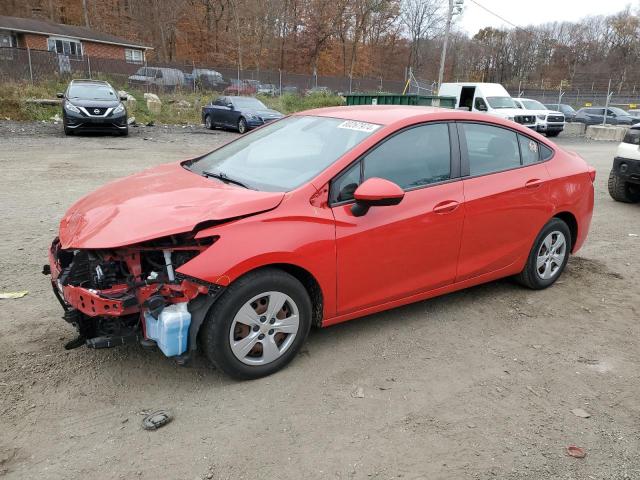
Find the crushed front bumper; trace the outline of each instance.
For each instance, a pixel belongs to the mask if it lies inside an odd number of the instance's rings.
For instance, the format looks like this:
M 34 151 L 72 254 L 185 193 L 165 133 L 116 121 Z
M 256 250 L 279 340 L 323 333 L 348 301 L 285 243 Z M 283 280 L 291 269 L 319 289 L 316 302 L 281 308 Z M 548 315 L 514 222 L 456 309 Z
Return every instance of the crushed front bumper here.
M 109 251 L 64 250 L 56 237 L 48 251 L 49 264 L 43 267 L 43 273 L 50 274 L 53 290 L 65 313 L 63 318 L 77 329 L 80 341 L 75 341 L 74 346 L 86 345 L 93 348 L 110 347 L 147 338 L 145 329 L 144 312 L 160 312 L 164 307 L 174 303 L 201 301 L 201 297 L 206 297 L 206 301 L 212 303 L 222 291 L 223 287 L 187 277 L 174 272 L 173 268 L 179 266 L 170 264 L 169 268 L 149 272 L 150 256 L 158 254 L 158 248 L 125 248 Z M 168 257 L 177 260 L 197 255 L 204 247 L 173 247 L 162 249 L 168 251 Z M 201 320 L 194 323 L 194 328 L 199 328 Z M 190 341 L 195 341 L 195 334 L 189 335 Z

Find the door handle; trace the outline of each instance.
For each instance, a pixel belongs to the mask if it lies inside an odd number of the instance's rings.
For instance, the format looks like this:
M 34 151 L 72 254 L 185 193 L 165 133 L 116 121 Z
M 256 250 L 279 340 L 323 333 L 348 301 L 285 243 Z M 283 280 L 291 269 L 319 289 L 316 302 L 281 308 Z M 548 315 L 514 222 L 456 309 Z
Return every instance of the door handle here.
M 438 204 L 433 208 L 433 212 L 440 214 L 445 214 L 450 213 L 456 210 L 459 206 L 459 202 L 455 201 L 445 201 Z
M 539 188 L 542 184 L 544 182 L 540 179 L 531 179 L 525 183 L 525 187 L 531 189 L 535 188 Z

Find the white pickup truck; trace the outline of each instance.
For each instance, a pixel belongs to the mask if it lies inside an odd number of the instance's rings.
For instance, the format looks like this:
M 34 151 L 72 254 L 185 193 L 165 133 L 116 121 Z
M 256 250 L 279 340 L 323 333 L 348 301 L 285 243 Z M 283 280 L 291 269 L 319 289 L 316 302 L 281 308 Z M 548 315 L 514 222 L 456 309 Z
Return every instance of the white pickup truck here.
M 532 129 L 536 129 L 536 115 L 525 112 L 518 108 L 513 99 L 502 85 L 495 83 L 443 83 L 439 90 L 439 96 L 448 96 L 457 98 L 455 107 L 489 114 L 516 122 Z
M 518 97 L 513 99 L 517 106 L 528 113 L 536 115 L 536 130 L 540 133 L 544 133 L 549 137 L 555 137 L 564 129 L 565 123 L 565 115 L 558 111 L 553 111 L 548 109 L 543 104 L 536 100 Z

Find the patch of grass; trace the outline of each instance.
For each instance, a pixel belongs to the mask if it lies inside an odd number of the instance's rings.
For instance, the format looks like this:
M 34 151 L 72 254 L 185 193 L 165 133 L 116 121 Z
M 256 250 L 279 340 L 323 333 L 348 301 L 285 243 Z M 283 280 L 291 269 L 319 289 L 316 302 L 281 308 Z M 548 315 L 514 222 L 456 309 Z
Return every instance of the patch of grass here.
M 163 124 L 201 124 L 201 108 L 219 94 L 211 91 L 189 92 L 185 91 L 158 95 L 162 103 L 161 111 L 155 114 L 148 109 L 143 91 L 121 87 L 117 79 L 105 78 L 118 90 L 125 90 L 136 99 L 135 106 L 128 108 L 128 115 L 135 118 L 137 123 L 148 123 L 152 121 Z M 34 85 L 27 83 L 5 83 L 0 91 L 0 118 L 9 118 L 13 120 L 30 121 L 49 120 L 57 114 L 61 117 L 61 107 L 27 103 L 26 99 L 55 99 L 58 92 L 63 92 L 69 83 L 65 80 L 55 79 Z M 309 109 L 332 106 L 344 105 L 344 100 L 341 96 L 318 94 L 303 96 L 287 94 L 281 97 L 259 96 L 258 98 L 269 107 L 287 114 Z
M 335 106 L 340 106 L 345 104 L 344 98 L 340 96 L 336 95 L 314 94 L 306 96 L 301 96 L 290 94 L 286 94 L 279 97 L 274 97 L 259 95 L 258 98 L 270 108 L 277 110 L 283 113 L 288 114 L 310 109 Z

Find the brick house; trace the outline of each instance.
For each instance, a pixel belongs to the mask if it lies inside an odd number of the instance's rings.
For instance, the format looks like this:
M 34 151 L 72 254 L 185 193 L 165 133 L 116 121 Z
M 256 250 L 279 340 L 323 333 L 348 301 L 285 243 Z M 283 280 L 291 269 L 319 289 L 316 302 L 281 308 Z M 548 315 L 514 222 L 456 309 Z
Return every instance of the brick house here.
M 0 47 L 13 47 L 52 51 L 78 61 L 86 56 L 125 61 L 129 63 L 138 64 L 144 63 L 146 59 L 146 51 L 152 48 L 140 43 L 93 30 L 83 27 L 61 24 L 35 19 L 4 16 L 0 16 Z

